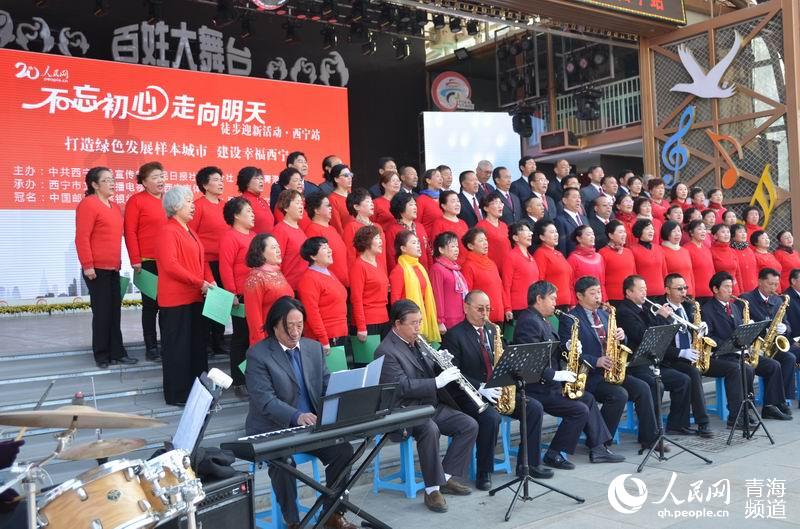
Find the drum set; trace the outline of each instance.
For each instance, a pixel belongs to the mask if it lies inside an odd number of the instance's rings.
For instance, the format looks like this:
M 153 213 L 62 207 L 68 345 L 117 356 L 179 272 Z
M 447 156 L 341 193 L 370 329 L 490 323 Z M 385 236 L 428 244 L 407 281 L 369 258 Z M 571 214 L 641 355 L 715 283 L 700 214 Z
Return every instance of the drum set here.
M 205 496 L 201 482 L 191 469 L 189 454 L 184 450 L 172 450 L 147 461 L 136 459 L 120 459 L 104 463 L 40 494 L 40 485 L 45 479 L 44 466 L 53 460 L 101 460 L 122 455 L 143 447 L 147 443 L 142 439 L 121 439 L 101 440 L 67 448 L 79 428 L 91 429 L 140 428 L 163 426 L 163 422 L 137 415 L 100 411 L 88 406 L 70 405 L 51 410 L 0 413 L 0 425 L 66 429 L 56 435 L 57 448 L 42 460 L 25 464 L 16 464 L 9 470 L 18 475 L 0 488 L 0 493 L 20 483 L 27 499 L 28 529 L 43 527 L 50 529 L 138 529 L 155 527 L 179 517 L 186 516 L 186 528 L 196 529 L 196 506 Z

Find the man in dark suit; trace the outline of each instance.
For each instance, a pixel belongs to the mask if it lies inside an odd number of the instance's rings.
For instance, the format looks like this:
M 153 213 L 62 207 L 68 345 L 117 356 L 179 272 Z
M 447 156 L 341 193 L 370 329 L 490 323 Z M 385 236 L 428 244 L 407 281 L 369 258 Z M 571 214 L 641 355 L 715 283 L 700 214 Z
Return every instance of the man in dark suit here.
M 666 320 L 671 320 L 672 309 L 663 306 L 656 315 L 652 314 L 649 306 L 644 306 L 647 293 L 647 285 L 640 275 L 630 275 L 623 282 L 623 291 L 625 298 L 617 307 L 617 317 L 619 326 L 623 328 L 628 340 L 627 346 L 635 352 L 639 347 L 647 327 L 668 324 Z M 697 432 L 689 429 L 690 387 L 690 378 L 685 374 L 662 365 L 660 371 L 664 389 L 670 391 L 671 395 L 670 411 L 667 420 L 667 432 L 683 435 L 693 435 Z M 650 366 L 633 366 L 628 368 L 629 374 L 647 382 L 651 389 L 654 403 L 659 403 L 656 385 L 656 380 Z M 663 318 L 661 321 L 656 316 Z
M 495 325 L 487 322 L 490 306 L 489 296 L 480 290 L 473 290 L 466 295 L 464 301 L 465 320 L 449 329 L 442 339 L 442 347 L 454 356 L 453 363 L 479 392 L 492 404 L 496 404 L 501 392 L 501 388 L 484 388 L 485 384 L 491 379 L 492 371 L 500 353 L 494 349 L 498 338 Z M 491 476 L 494 466 L 494 457 L 501 417 L 494 405 L 479 413 L 476 405 L 462 392 L 454 392 L 454 397 L 460 408 L 478 422 L 477 453 L 477 472 L 476 487 L 480 490 L 490 490 L 492 485 Z M 535 478 L 549 478 L 553 476 L 552 470 L 542 467 L 540 450 L 543 409 L 540 403 L 529 397 L 527 401 L 526 425 L 528 432 L 528 461 L 530 475 Z M 520 420 L 521 405 L 517 404 L 512 417 Z M 522 472 L 518 465 L 517 474 Z
M 792 269 L 789 273 L 789 287 L 784 291 L 784 295 L 788 295 L 790 299 L 790 303 L 787 312 L 787 322 L 792 331 L 789 336 L 793 349 L 797 349 L 797 343 L 794 338 L 800 337 L 800 269 Z
M 566 258 L 574 250 L 576 245 L 571 236 L 578 226 L 588 224 L 588 219 L 581 212 L 581 205 L 582 201 L 581 196 L 577 189 L 568 188 L 564 190 L 562 200 L 564 210 L 555 217 L 554 222 L 559 234 L 558 249 Z
M 780 395 L 775 391 L 775 400 L 766 400 L 763 414 L 764 418 L 775 418 L 786 420 L 785 418 L 776 414 L 770 405 L 781 411 L 781 415 L 791 417 L 791 410 L 785 402 L 785 395 L 793 396 L 796 392 L 795 383 L 795 367 L 797 360 L 796 355 L 789 351 L 783 352 L 776 349 L 775 355 L 771 359 L 761 355 L 755 375 L 764 376 L 762 373 L 778 370 L 783 384 L 782 389 L 784 394 Z M 752 291 L 742 294 L 741 298 L 750 302 L 750 316 L 755 321 L 773 320 L 783 302 L 783 298 L 777 296 L 780 280 L 779 272 L 771 268 L 765 268 L 759 271 L 757 288 Z M 777 324 L 777 334 L 791 340 L 792 330 L 788 323 L 788 319 L 785 315 L 781 322 Z
M 477 196 L 479 203 L 482 198 L 490 193 L 494 190 L 488 183 L 492 176 L 493 170 L 493 164 L 487 160 L 480 160 L 476 167 L 475 174 L 479 182 L 478 187 Z
M 578 304 L 569 312 L 579 320 L 579 339 L 582 346 L 582 358 L 594 368 L 588 373 L 586 390 L 593 394 L 597 402 L 602 403 L 601 413 L 604 421 L 611 435 L 615 434 L 628 400 L 633 401 L 639 422 L 638 440 L 643 447 L 652 445 L 656 438 L 656 418 L 652 395 L 647 383 L 627 373 L 621 384 L 614 384 L 604 380 L 605 370 L 613 367 L 612 359 L 607 356 L 607 341 L 609 330 L 609 314 L 601 308 L 602 294 L 600 283 L 596 278 L 587 276 L 579 279 L 575 285 Z M 565 318 L 560 318 L 559 331 L 562 343 L 571 338 L 573 322 Z M 617 326 L 615 332 L 616 339 L 622 344 L 625 340 L 625 334 L 622 328 Z
M 625 458 L 611 452 L 608 448 L 612 438 L 592 394 L 586 390 L 580 399 L 573 400 L 563 395 L 562 382 L 575 382 L 577 373 L 559 369 L 563 350 L 560 346 L 550 357 L 550 366 L 544 370 L 539 383 L 526 385 L 526 393 L 540 402 L 546 412 L 562 419 L 543 459 L 545 465 L 560 469 L 572 469 L 576 466 L 562 456 L 562 452 L 573 454 L 581 432 L 586 433 L 586 445 L 590 451 L 590 462 L 595 463 L 607 462 L 612 463 L 622 462 Z M 528 290 L 528 308 L 521 313 L 515 327 L 513 340 L 514 344 L 539 343 L 547 341 L 559 341 L 559 335 L 546 319 L 555 313 L 557 290 L 553 284 L 542 280 L 531 285 Z M 574 344 L 567 342 L 566 349 L 573 345 L 580 348 L 580 344 Z
M 524 156 L 520 159 L 518 164 L 521 176 L 512 183 L 510 191 L 518 197 L 521 203 L 531 195 L 530 180 L 530 176 L 536 171 L 536 164 L 535 159 L 531 156 Z
M 457 481 L 452 476 L 466 476 L 473 446 L 478 434 L 478 425 L 474 419 L 458 410 L 458 406 L 447 391 L 439 391 L 460 377 L 459 368 L 451 367 L 436 375 L 433 362 L 422 353 L 417 342 L 422 316 L 419 307 L 410 300 L 400 300 L 391 307 L 390 320 L 392 329 L 374 353 L 376 357 L 385 357 L 380 382 L 398 384 L 395 404 L 399 407 L 430 404 L 436 408 L 436 414 L 423 424 L 415 426 L 407 432 L 415 438 L 425 486 L 425 506 L 435 512 L 447 512 L 447 504 L 442 494 L 467 495 L 471 493 L 470 489 Z M 443 460 L 439 455 L 439 445 L 440 433 L 451 437 L 452 441 Z
M 553 179 L 551 177 L 548 187 L 547 194 L 553 199 L 557 206 L 562 203 L 561 202 L 563 190 L 562 180 L 570 174 L 571 168 L 570 163 L 565 159 L 560 159 L 555 163 Z
M 307 179 L 308 175 L 308 163 L 305 154 L 299 151 L 295 151 L 288 155 L 286 161 L 286 167 L 296 169 L 303 179 L 303 192 L 304 196 L 308 196 L 313 193 L 321 193 L 320 187 Z M 270 204 L 274 212 L 274 210 L 278 195 L 286 188 L 278 182 L 274 182 L 270 189 Z
M 525 211 L 521 220 L 529 224 L 529 226 L 533 232 L 532 226 L 540 220 L 545 219 L 546 215 L 544 208 L 542 199 L 533 195 L 532 195 L 523 201 L 523 207 Z
M 608 244 L 608 237 L 606 233 L 606 227 L 612 218 L 612 200 L 607 196 L 599 196 L 594 202 L 592 206 L 593 214 L 589 215 L 589 223 L 593 230 L 595 237 L 595 249 L 599 251 Z
M 537 171 L 530 177 L 529 184 L 529 188 L 530 194 L 538 197 L 542 200 L 542 204 L 545 210 L 545 217 L 551 220 L 554 220 L 558 213 L 556 202 L 547 193 L 549 185 L 549 181 L 544 173 Z
M 380 180 L 384 172 L 390 171 L 392 172 L 396 172 L 397 168 L 395 160 L 390 157 L 382 157 L 378 159 L 378 167 L 377 172 L 378 182 L 369 187 L 369 191 L 372 197 L 375 198 L 382 196 L 384 193 L 382 186 L 380 184 Z
M 270 337 L 251 347 L 247 354 L 246 381 L 250 396 L 249 409 L 245 424 L 246 434 L 251 435 L 292 427 L 314 425 L 321 411 L 322 403 L 330 375 L 326 365 L 321 343 L 302 337 L 305 315 L 305 309 L 299 301 L 287 296 L 278 299 L 269 311 L 266 324 L 270 331 Z M 296 500 L 296 480 L 292 475 L 274 466 L 269 466 L 269 475 L 286 523 L 292 529 L 299 527 L 299 517 Z M 354 454 L 350 443 L 342 443 L 308 452 L 319 458 L 326 467 L 326 484 L 331 487 L 338 476 L 349 471 L 348 463 Z M 340 511 L 329 519 L 324 527 L 339 529 L 356 529 L 356 525 L 347 521 Z
M 518 220 L 522 217 L 522 207 L 519 199 L 515 194 L 510 192 L 511 182 L 511 176 L 507 168 L 502 166 L 497 166 L 493 171 L 492 176 L 496 190 L 499 194 L 503 203 L 503 212 L 500 219 L 509 226 Z
M 469 228 L 474 227 L 479 221 L 483 219 L 483 214 L 480 208 L 480 203 L 481 197 L 478 196 L 479 186 L 479 181 L 473 171 L 464 171 L 460 173 L 459 180 L 461 191 L 459 194 L 459 199 L 461 203 L 461 209 L 458 217 L 466 222 Z
M 582 202 L 587 205 L 592 203 L 597 197 L 603 194 L 601 183 L 604 176 L 603 168 L 599 166 L 593 166 L 589 168 L 588 175 L 590 181 L 588 185 L 585 186 L 580 190 Z

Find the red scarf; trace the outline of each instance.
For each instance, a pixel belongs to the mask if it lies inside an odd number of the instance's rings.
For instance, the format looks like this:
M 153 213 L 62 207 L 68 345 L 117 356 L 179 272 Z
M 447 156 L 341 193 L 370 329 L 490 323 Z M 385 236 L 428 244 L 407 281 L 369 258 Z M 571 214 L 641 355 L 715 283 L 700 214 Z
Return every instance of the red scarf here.
M 497 270 L 495 263 L 489 258 L 488 254 L 482 255 L 476 253 L 472 251 L 467 251 L 467 255 L 466 259 L 470 261 L 480 268 L 484 270 Z

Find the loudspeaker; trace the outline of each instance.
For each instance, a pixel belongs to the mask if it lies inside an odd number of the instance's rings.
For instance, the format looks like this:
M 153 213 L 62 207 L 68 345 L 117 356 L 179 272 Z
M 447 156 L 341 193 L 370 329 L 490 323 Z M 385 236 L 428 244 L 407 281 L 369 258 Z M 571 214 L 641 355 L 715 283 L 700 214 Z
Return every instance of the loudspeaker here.
M 202 484 L 207 497 L 197 505 L 196 523 L 198 528 L 211 529 L 223 528 L 254 529 L 254 505 L 253 494 L 254 484 L 252 474 L 242 472 L 228 479 Z M 169 521 L 158 527 L 166 529 L 186 529 L 188 525 L 186 515 Z
M 533 133 L 532 117 L 530 113 L 514 113 L 512 116 L 512 126 L 514 131 L 522 137 L 529 138 Z

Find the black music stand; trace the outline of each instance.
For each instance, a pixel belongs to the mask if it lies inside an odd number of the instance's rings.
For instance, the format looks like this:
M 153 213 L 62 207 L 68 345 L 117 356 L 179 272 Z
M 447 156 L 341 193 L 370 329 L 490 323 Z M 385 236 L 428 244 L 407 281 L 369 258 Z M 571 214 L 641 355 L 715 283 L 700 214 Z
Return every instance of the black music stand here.
M 740 378 L 743 398 L 735 417 L 728 437 L 727 444 L 731 444 L 735 429 L 740 418 L 742 422 L 743 437 L 749 440 L 754 436 L 759 427 L 763 429 L 772 445 L 776 443 L 768 431 L 753 401 L 754 394 L 748 391 L 747 378 L 745 364 L 746 354 L 739 354 Z M 733 353 L 737 350 L 745 350 L 751 347 L 760 334 L 771 324 L 771 320 L 767 320 L 739 326 L 734 330 L 729 340 L 722 344 L 718 350 L 717 355 Z M 751 429 L 749 411 L 755 415 L 757 422 Z
M 527 404 L 525 392 L 525 383 L 537 383 L 541 379 L 541 375 L 544 369 L 549 366 L 551 354 L 554 348 L 559 346 L 559 342 L 552 341 L 533 344 L 527 344 L 508 346 L 498 364 L 494 367 L 492 379 L 485 386 L 489 388 L 515 385 L 520 409 L 520 429 L 521 443 L 519 455 L 522 475 L 490 491 L 488 495 L 493 496 L 499 491 L 517 485 L 515 493 L 505 515 L 505 521 L 510 521 L 511 512 L 517 500 L 531 501 L 548 492 L 556 492 L 573 499 L 582 504 L 585 499 L 544 483 L 531 477 L 529 473 L 529 464 L 527 454 L 528 439 L 527 441 L 526 408 Z M 529 496 L 529 482 L 550 489 L 534 497 Z
M 710 465 L 713 461 L 701 455 L 670 438 L 665 435 L 661 413 L 663 386 L 660 371 L 660 365 L 663 360 L 664 355 L 679 329 L 681 325 L 665 325 L 647 328 L 639 346 L 634 364 L 639 365 L 648 364 L 653 372 L 656 384 L 656 400 L 655 404 L 656 424 L 658 436 L 637 468 L 637 472 L 641 472 L 649 458 L 656 452 L 658 461 L 665 461 L 671 459 L 664 456 L 664 443 L 668 442 L 686 452 L 702 460 Z M 640 454 L 645 450 L 641 449 Z

